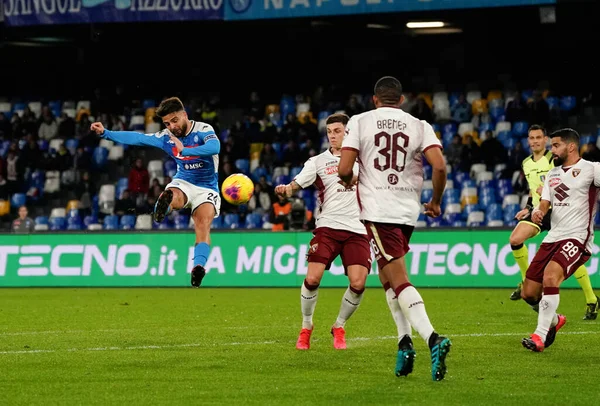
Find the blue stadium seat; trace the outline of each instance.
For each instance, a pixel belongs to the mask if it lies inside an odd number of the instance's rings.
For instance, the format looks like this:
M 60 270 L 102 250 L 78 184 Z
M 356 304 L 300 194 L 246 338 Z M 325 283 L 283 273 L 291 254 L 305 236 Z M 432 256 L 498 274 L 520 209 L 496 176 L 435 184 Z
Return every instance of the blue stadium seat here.
M 561 97 L 559 102 L 560 110 L 567 111 L 567 112 L 573 110 L 576 106 L 576 97 L 574 96 L 565 96 Z
M 29 183 L 29 187 L 35 187 L 41 189 L 44 187 L 45 179 L 45 172 L 44 172 L 40 170 L 35 171 L 31 173 L 31 178 Z
M 307 210 L 314 211 L 314 210 L 316 206 L 316 200 L 313 193 L 307 193 L 303 199 L 305 206 Z
M 317 116 L 318 121 L 322 120 L 327 119 L 328 116 L 331 115 L 331 112 L 326 110 L 322 111 L 320 111 Z
M 428 180 L 432 178 L 432 167 L 429 165 L 425 165 L 423 166 L 424 174 L 424 179 Z
M 447 213 L 442 216 L 447 224 L 452 224 L 456 222 L 457 221 L 461 221 L 462 219 L 462 214 L 460 213 Z
M 452 92 L 449 96 L 449 101 L 450 107 L 451 107 L 458 102 L 461 92 Z
M 53 231 L 56 231 L 65 230 L 67 225 L 67 221 L 65 217 L 53 217 L 49 219 L 49 229 Z
M 130 230 L 135 228 L 136 219 L 135 215 L 126 214 L 126 215 L 121 216 L 120 223 L 120 228 L 124 230 Z
M 235 165 L 242 173 L 246 174 L 249 174 L 249 168 L 250 166 L 249 159 L 238 159 L 235 161 Z
M 495 190 L 495 189 L 497 186 L 497 184 L 496 179 L 493 179 L 489 180 L 481 180 L 478 186 L 479 188 L 479 192 L 480 194 L 482 190 L 485 189 L 491 188 Z
M 418 217 L 418 221 L 426 221 L 426 217 L 428 217 L 422 212 L 420 212 Z
M 144 99 L 142 104 L 142 108 L 145 110 L 149 108 L 152 108 L 157 106 L 157 104 L 154 100 L 150 99 Z
M 522 121 L 517 121 L 512 124 L 512 130 L 513 136 L 515 136 L 518 138 L 525 136 L 527 134 L 529 126 L 528 122 Z
M 525 137 L 520 140 L 520 141 L 524 150 L 528 153 L 531 153 L 530 148 L 527 137 Z
M 499 107 L 493 107 L 489 109 L 489 113 L 492 118 L 495 122 L 504 121 L 505 113 L 505 109 L 502 107 L 497 106 Z
M 431 199 L 433 195 L 433 189 L 424 189 L 422 190 L 421 199 L 421 203 L 428 203 Z
M 80 216 L 79 210 L 77 209 L 72 209 L 67 212 L 67 218 L 79 218 Z
M 26 204 L 27 199 L 26 194 L 22 193 L 14 193 L 10 201 L 11 207 L 13 208 L 17 208 L 21 206 Z
M 461 189 L 468 188 L 473 187 L 471 188 L 476 188 L 477 186 L 476 181 L 469 178 L 462 181 L 460 185 L 461 187 Z
M 444 207 L 449 204 L 453 204 L 460 203 L 460 190 L 458 189 L 446 189 L 443 194 L 442 200 L 442 204 Z
M 550 110 L 560 108 L 560 105 L 558 97 L 554 96 L 547 96 L 546 99 L 545 99 L 548 105 Z
M 250 213 L 246 216 L 245 223 L 245 228 L 250 229 L 261 229 L 263 224 L 262 220 L 262 216 L 259 214 L 254 213 Z
M 439 216 L 435 218 L 427 217 L 426 218 L 427 225 L 430 227 L 441 227 L 445 225 L 445 222 L 442 216 Z
M 267 176 L 267 169 L 261 166 L 255 168 L 252 173 L 252 177 L 255 182 L 258 182 L 261 176 Z
M 597 138 L 596 136 L 588 135 L 584 135 L 581 137 L 581 141 L 580 143 L 582 146 L 586 144 L 591 143 L 596 144 Z
M 505 195 L 509 194 L 513 194 L 513 189 L 512 184 L 510 179 L 498 179 L 498 186 L 497 191 L 498 197 L 499 199 L 503 199 Z
M 504 211 L 503 213 L 502 205 L 498 203 L 495 203 L 488 205 L 486 211 L 486 219 L 487 221 L 498 220 L 503 220 L 504 216 Z
M 219 229 L 223 228 L 223 214 L 222 214 L 218 217 L 214 218 L 211 224 L 211 229 Z
M 163 221 L 163 222 L 158 224 L 154 222 L 153 224 L 153 228 L 156 229 L 166 230 L 167 229 L 171 229 L 173 228 L 169 222 L 167 221 Z
M 82 228 L 83 228 L 81 219 L 78 215 L 77 217 L 68 217 L 67 220 L 67 230 L 82 230 Z
M 174 228 L 177 229 L 187 229 L 189 225 L 190 220 L 190 216 L 188 215 L 177 215 L 175 216 L 174 217 Z
M 108 154 L 109 152 L 107 148 L 101 147 L 96 147 L 93 152 L 92 157 L 92 162 L 95 169 L 103 169 L 105 166 L 108 160 Z
M 26 104 L 26 103 L 21 102 L 17 102 L 12 105 L 12 112 L 20 111 L 24 110 L 27 105 Z
M 462 216 L 463 220 L 467 220 L 469 213 L 476 211 L 481 211 L 479 204 L 475 204 L 471 205 L 465 205 L 463 209 Z
M 119 227 L 119 217 L 116 215 L 108 215 L 104 218 L 104 222 L 103 227 L 106 230 L 117 230 Z
M 512 204 L 508 205 L 504 208 L 503 219 L 505 223 L 507 223 L 513 220 L 514 220 L 515 215 L 521 210 L 521 208 L 519 204 Z
M 489 207 L 489 205 L 494 204 L 498 201 L 497 200 L 496 189 L 492 188 L 485 188 L 480 190 L 479 197 L 479 203 L 480 203 L 482 207 Z
M 84 218 L 83 223 L 86 227 L 90 225 L 91 224 L 97 224 L 98 222 L 98 217 L 89 215 Z
M 521 93 L 522 100 L 526 102 L 533 97 L 533 90 L 531 89 L 525 89 L 527 90 L 522 90 Z
M 503 146 L 507 149 L 510 150 L 512 150 L 515 146 L 518 141 L 514 138 L 508 138 L 507 140 L 501 141 Z
M 64 144 L 71 154 L 74 154 L 79 144 L 79 140 L 75 138 L 69 138 L 71 139 L 67 139 Z
M 479 127 L 479 131 L 481 132 L 489 130 L 494 131 L 496 125 L 490 122 L 486 122 L 488 123 L 480 123 Z
M 274 186 L 276 185 L 283 184 L 287 184 L 291 181 L 290 180 L 289 176 L 285 175 L 280 175 L 276 177 L 275 177 L 272 182 Z
M 470 178 L 470 177 L 469 173 L 460 171 L 456 171 L 454 174 L 454 183 L 455 185 L 459 185 L 462 184 L 463 181 Z
M 40 224 L 41 225 L 45 225 L 49 224 L 49 220 L 47 216 L 37 216 L 35 219 L 35 223 L 36 225 Z
M 229 213 L 225 215 L 223 223 L 224 228 L 234 229 L 239 227 L 239 215 L 234 213 Z
M 295 100 L 291 97 L 287 96 L 283 96 L 280 102 L 280 111 L 281 117 L 285 120 L 286 116 L 291 113 L 292 114 L 296 115 L 296 105 Z
M 442 143 L 444 148 L 449 148 L 447 147 L 451 144 L 455 134 L 451 133 L 444 133 L 442 136 Z
M 451 222 L 451 226 L 457 228 L 467 228 L 466 221 L 456 221 L 452 223 Z
M 457 124 L 453 122 L 452 122 L 445 124 L 442 128 L 442 135 L 447 134 L 451 134 L 453 135 L 457 133 L 458 129 Z
M 225 129 L 220 133 L 219 138 L 222 143 L 225 143 L 228 139 L 230 134 L 230 130 L 229 129 Z
M 290 170 L 290 178 L 293 179 L 300 173 L 303 168 L 302 166 L 297 166 L 299 167 L 292 167 Z
M 273 149 L 277 155 L 278 159 L 283 159 L 284 152 L 283 150 L 283 146 L 281 145 L 282 144 L 277 142 L 272 144 Z
M 49 142 L 48 141 L 44 139 L 40 139 L 38 142 L 38 146 L 42 152 L 44 152 L 48 151 L 49 146 Z
M 435 133 L 440 132 L 441 134 L 441 128 L 440 124 L 436 123 L 432 123 L 431 125 Z

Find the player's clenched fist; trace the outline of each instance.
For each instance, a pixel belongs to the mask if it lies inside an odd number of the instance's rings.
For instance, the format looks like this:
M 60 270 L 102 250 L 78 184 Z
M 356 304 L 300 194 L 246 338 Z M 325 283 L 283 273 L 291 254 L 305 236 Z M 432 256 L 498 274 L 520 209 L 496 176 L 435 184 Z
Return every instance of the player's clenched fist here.
M 104 133 L 105 129 L 102 123 L 98 122 L 95 122 L 91 124 L 90 130 L 98 135 L 102 135 Z
M 291 185 L 277 185 L 275 188 L 275 193 L 283 197 L 291 197 L 292 193 L 292 189 Z
M 537 224 L 541 224 L 543 219 L 544 215 L 542 211 L 538 209 L 537 209 L 533 211 L 532 216 L 532 221 Z

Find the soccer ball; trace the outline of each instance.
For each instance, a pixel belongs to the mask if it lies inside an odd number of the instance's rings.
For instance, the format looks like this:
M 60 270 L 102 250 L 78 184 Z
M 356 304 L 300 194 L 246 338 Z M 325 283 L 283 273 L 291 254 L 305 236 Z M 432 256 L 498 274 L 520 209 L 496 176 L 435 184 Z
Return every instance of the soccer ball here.
M 238 173 L 231 175 L 224 180 L 221 187 L 222 194 L 225 200 L 231 204 L 238 205 L 244 204 L 248 202 L 254 193 L 254 183 L 249 177 L 243 174 Z

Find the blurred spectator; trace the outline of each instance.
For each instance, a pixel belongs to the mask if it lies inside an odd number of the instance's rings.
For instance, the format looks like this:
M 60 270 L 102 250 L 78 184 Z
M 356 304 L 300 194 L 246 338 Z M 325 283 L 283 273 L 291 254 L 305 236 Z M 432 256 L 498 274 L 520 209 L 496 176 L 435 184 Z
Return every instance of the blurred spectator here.
M 144 195 L 148 194 L 150 182 L 149 173 L 147 169 L 144 165 L 144 161 L 140 158 L 136 158 L 134 165 L 130 171 L 128 177 L 128 188 L 133 198 L 137 199 L 138 195 Z
M 508 165 L 508 169 L 513 171 L 517 170 L 521 170 L 523 161 L 528 155 L 524 149 L 522 144 L 519 142 L 515 144 L 513 149 L 508 152 L 508 158 L 509 156 Z
M 416 105 L 417 101 L 416 93 L 412 92 L 407 92 L 403 95 L 405 95 L 405 99 L 403 103 L 401 104 L 400 108 L 404 111 L 410 113 Z
M 42 117 L 42 122 L 38 130 L 38 137 L 41 139 L 50 140 L 54 138 L 58 135 L 58 125 L 52 113 L 48 111 Z
M 356 95 L 351 95 L 344 109 L 346 114 L 350 117 L 357 114 L 364 112 L 364 107 L 361 103 L 360 104 Z
M 548 125 L 550 116 L 549 105 L 543 97 L 541 91 L 535 90 L 533 93 L 533 97 L 531 101 L 527 104 L 528 110 L 528 121 L 531 123 L 536 123 L 544 126 Z
M 505 163 L 507 162 L 507 153 L 503 145 L 494 136 L 492 130 L 487 130 L 484 135 L 482 144 L 480 145 L 481 151 L 481 158 L 483 162 L 486 166 L 489 171 L 493 171 L 495 166 L 495 165 Z
M 135 214 L 136 209 L 136 205 L 135 201 L 131 198 L 129 190 L 125 189 L 122 193 L 121 197 L 115 201 L 114 213 L 120 216 L 126 214 Z
M 74 137 L 76 133 L 76 123 L 74 119 L 64 112 L 61 115 L 58 126 L 58 137 L 65 139 Z
M 284 150 L 283 159 L 283 164 L 290 167 L 301 166 L 301 159 L 300 152 L 297 145 L 295 141 L 289 140 Z
M 39 169 L 43 168 L 45 159 L 43 152 L 40 149 L 38 144 L 35 140 L 34 136 L 29 133 L 26 137 L 26 145 L 22 148 L 20 156 L 23 162 L 24 167 L 28 168 L 32 170 Z
M 6 162 L 6 169 L 5 171 L 9 194 L 17 193 L 22 189 L 20 187 L 23 183 L 24 167 L 22 162 L 19 156 L 14 150 L 9 150 L 7 155 Z
M 83 215 L 88 215 L 91 213 L 92 201 L 93 196 L 96 195 L 97 190 L 95 185 L 90 176 L 89 172 L 86 171 L 81 174 L 80 180 L 75 186 L 75 192 L 78 198 L 79 202 L 79 210 L 82 211 Z
M 245 114 L 249 116 L 255 116 L 258 120 L 258 118 L 262 118 L 265 112 L 265 104 L 261 101 L 257 91 L 252 91 L 249 97 L 249 101 L 248 108 Z
M 298 140 L 300 124 L 295 114 L 289 113 L 286 117 L 282 128 L 281 135 L 281 139 L 284 143 L 290 140 Z
M 0 200 L 8 200 L 9 198 L 9 190 L 7 182 L 3 174 L 1 172 L 0 174 Z
M 458 98 L 457 102 L 451 107 L 451 112 L 452 118 L 456 123 L 468 122 L 471 120 L 472 108 L 470 104 L 466 100 L 465 96 L 462 92 Z
M 266 213 L 270 211 L 272 205 L 271 198 L 268 192 L 264 191 L 260 183 L 256 183 L 254 189 L 253 195 L 248 203 L 248 207 L 250 211 L 261 213 Z
M 82 172 L 86 172 L 91 169 L 92 161 L 92 155 L 85 151 L 85 150 L 82 146 L 78 146 L 73 157 L 73 166 L 76 171 Z
M 279 165 L 278 158 L 277 154 L 270 143 L 264 145 L 262 152 L 261 150 L 259 165 L 266 168 L 269 173 L 271 173 L 275 167 Z
M 600 162 L 600 151 L 597 147 L 595 143 L 591 142 L 587 144 L 587 146 L 586 151 L 582 154 L 582 158 L 589 161 L 594 162 Z
M 448 146 L 446 154 L 447 158 L 447 162 L 454 168 L 452 169 L 457 169 L 460 165 L 462 159 L 462 155 L 463 147 L 461 135 L 455 134 L 452 140 L 452 143 Z
M 416 101 L 416 105 L 414 106 L 410 112 L 410 114 L 419 119 L 427 121 L 429 123 L 433 123 L 433 114 L 431 109 L 428 105 L 426 101 L 422 97 L 418 97 Z
M 481 153 L 480 148 L 470 134 L 465 137 L 465 142 L 463 146 L 460 169 L 465 172 L 469 172 L 472 164 L 481 162 Z
M 290 217 L 292 206 L 291 202 L 285 197 L 278 195 L 278 200 L 272 204 L 270 215 L 270 221 L 273 225 L 272 231 L 278 231 L 289 230 L 290 226 Z
M 508 102 L 506 109 L 506 120 L 510 122 L 525 121 L 527 120 L 527 104 L 523 101 L 521 93 L 517 91 L 515 94 L 514 99 Z
M 20 206 L 18 212 L 18 218 L 13 221 L 11 229 L 15 233 L 23 234 L 26 233 L 30 233 L 34 231 L 35 225 L 34 221 L 28 217 L 28 210 L 26 206 Z
M 7 119 L 7 118 L 3 112 L 0 112 L 0 137 L 4 137 L 6 139 L 10 139 L 12 134 L 12 126 L 9 119 Z

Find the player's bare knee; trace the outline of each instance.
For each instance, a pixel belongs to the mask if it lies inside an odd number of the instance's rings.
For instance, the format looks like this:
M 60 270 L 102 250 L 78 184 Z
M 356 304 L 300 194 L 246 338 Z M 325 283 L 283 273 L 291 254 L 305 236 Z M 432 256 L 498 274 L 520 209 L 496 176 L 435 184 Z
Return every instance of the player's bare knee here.
M 321 280 L 321 279 L 319 276 L 315 275 L 307 275 L 305 279 L 307 284 L 310 286 L 317 286 L 320 284 Z
M 509 238 L 509 244 L 513 247 L 522 245 L 525 241 L 525 239 L 521 235 L 514 233 L 512 233 Z
M 543 287 L 559 287 L 561 282 L 562 282 L 562 278 L 560 276 L 553 273 L 545 273 L 543 279 Z

